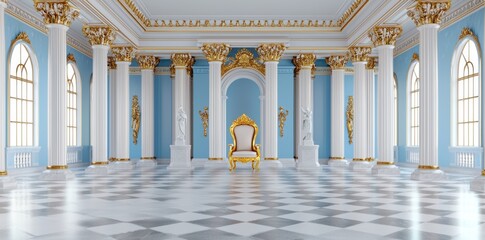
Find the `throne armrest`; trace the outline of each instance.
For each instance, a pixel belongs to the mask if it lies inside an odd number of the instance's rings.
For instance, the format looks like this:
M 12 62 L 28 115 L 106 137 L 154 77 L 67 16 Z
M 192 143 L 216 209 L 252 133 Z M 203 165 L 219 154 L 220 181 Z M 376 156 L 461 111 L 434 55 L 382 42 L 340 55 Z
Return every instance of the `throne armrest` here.
M 261 144 L 255 144 L 255 149 L 257 153 L 258 158 L 260 155 L 260 148 Z
M 231 156 L 233 151 L 236 150 L 234 148 L 234 144 L 228 144 L 229 148 L 229 156 Z

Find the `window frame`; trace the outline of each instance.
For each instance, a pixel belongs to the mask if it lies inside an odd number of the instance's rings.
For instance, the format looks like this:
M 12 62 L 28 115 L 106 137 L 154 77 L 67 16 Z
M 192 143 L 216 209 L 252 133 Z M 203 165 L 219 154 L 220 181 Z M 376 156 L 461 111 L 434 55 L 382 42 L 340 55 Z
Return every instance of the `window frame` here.
M 66 142 L 67 147 L 71 147 L 82 146 L 82 82 L 81 75 L 78 68 L 76 61 L 68 60 L 66 64 L 66 95 L 67 93 L 68 88 L 67 81 L 67 70 L 69 63 L 72 66 L 76 77 L 76 117 L 77 119 L 76 124 L 77 122 L 76 129 L 76 145 L 70 145 Z M 67 121 L 67 99 L 66 100 L 66 121 Z M 68 130 L 67 123 L 67 122 L 66 123 L 66 131 Z
M 411 96 L 414 82 L 412 82 L 412 76 L 414 73 L 414 71 L 417 64 L 418 70 L 420 66 L 420 63 L 418 59 L 414 59 L 410 64 L 408 69 L 407 78 L 406 83 L 407 81 L 406 97 L 407 101 L 406 108 L 406 121 L 407 119 L 406 128 L 406 145 L 409 147 L 418 147 L 419 145 L 419 129 L 417 138 L 418 140 L 418 144 L 416 145 L 410 144 L 412 143 L 411 136 L 412 138 L 411 129 L 411 123 L 412 125 L 411 118 L 411 107 L 412 101 Z M 419 116 L 418 119 L 418 130 L 420 126 L 419 121 Z M 418 82 L 420 81 L 419 74 L 418 75 Z M 418 95 L 420 92 L 420 87 L 418 90 Z M 418 102 L 419 100 L 419 95 L 418 97 Z
M 37 56 L 34 51 L 31 44 L 28 40 L 22 39 L 16 39 L 11 43 L 9 51 L 7 58 L 6 81 L 7 79 L 7 97 L 6 102 L 7 106 L 6 121 L 6 142 L 8 148 L 31 148 L 39 146 L 39 67 L 38 63 Z M 30 60 L 32 64 L 33 88 L 33 122 L 33 128 L 32 145 L 24 146 L 11 146 L 10 127 L 10 112 L 11 108 L 10 103 L 11 98 L 10 89 L 10 81 L 12 61 L 13 53 L 17 46 L 22 47 L 18 45 L 23 45 L 29 54 Z

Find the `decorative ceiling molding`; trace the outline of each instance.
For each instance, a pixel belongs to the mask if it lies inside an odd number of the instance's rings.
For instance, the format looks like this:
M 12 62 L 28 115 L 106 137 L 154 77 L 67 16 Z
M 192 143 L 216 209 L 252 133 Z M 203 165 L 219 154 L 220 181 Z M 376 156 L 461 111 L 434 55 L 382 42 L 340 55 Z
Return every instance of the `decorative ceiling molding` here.
M 339 19 L 333 20 L 315 20 L 275 19 L 245 20 L 232 20 L 228 19 L 224 20 L 211 20 L 207 19 L 193 20 L 181 20 L 159 19 L 149 19 L 132 0 L 117 0 L 126 12 L 131 15 L 138 24 L 146 31 L 176 31 L 181 28 L 185 31 L 196 28 L 198 30 L 207 30 L 211 31 L 225 29 L 223 30 L 236 29 L 253 29 L 257 30 L 268 29 L 280 29 L 285 31 L 289 31 L 302 28 L 316 30 L 322 30 L 322 28 L 328 31 L 342 31 L 347 25 L 360 11 L 370 0 L 355 0 Z
M 6 13 L 16 18 L 22 22 L 43 33 L 47 35 L 47 29 L 43 20 L 39 14 L 39 16 L 35 16 L 12 4 L 8 4 L 6 9 Z M 92 51 L 91 46 L 80 41 L 74 36 L 68 33 L 66 39 L 68 45 L 87 56 L 92 57 Z
M 463 18 L 468 15 L 478 10 L 484 6 L 485 0 L 470 0 L 458 8 L 452 11 L 448 12 L 443 17 L 440 26 L 440 31 L 455 23 Z M 415 46 L 419 44 L 419 32 L 408 37 L 403 40 L 397 42 L 396 47 L 394 51 L 394 56 L 397 56 L 405 52 Z

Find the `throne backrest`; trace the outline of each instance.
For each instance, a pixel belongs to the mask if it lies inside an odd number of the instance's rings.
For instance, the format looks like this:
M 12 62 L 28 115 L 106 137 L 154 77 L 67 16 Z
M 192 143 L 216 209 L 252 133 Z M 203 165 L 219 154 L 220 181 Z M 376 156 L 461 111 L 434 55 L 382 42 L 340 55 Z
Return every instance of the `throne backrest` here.
M 253 126 L 247 125 L 239 125 L 234 128 L 235 142 L 236 140 L 235 146 L 236 144 L 236 151 L 253 151 L 253 139 L 255 130 Z

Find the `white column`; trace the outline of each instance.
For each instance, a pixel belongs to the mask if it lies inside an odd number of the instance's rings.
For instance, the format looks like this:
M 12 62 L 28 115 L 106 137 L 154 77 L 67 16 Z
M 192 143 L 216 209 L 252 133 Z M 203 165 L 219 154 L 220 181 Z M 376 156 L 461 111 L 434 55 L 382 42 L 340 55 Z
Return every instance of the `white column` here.
M 295 160 L 298 160 L 299 156 L 298 154 L 300 142 L 300 120 L 301 122 L 300 115 L 299 107 L 300 105 L 300 75 L 299 73 L 300 69 L 295 68 L 294 85 L 294 104 L 295 108 L 294 115 L 294 152 Z M 294 59 L 294 62 L 295 66 L 296 64 Z
M 223 160 L 225 156 L 222 155 L 222 148 L 225 145 L 222 141 L 222 137 L 223 131 L 220 127 L 222 124 L 222 112 L 221 73 L 221 69 L 222 61 L 210 61 L 209 64 L 209 160 Z
M 5 61 L 6 57 L 5 52 L 5 29 L 4 12 L 7 5 L 6 1 L 0 1 L 0 112 L 5 113 L 6 111 L 5 106 L 6 94 L 6 80 Z M 0 181 L 0 189 L 15 188 L 16 186 L 16 182 L 14 179 L 7 176 L 6 161 L 6 155 L 5 151 L 6 145 L 5 138 L 6 140 L 6 135 L 5 128 L 6 124 L 5 117 L 0 117 Z
M 142 92 L 141 99 L 142 97 L 141 106 L 141 111 L 142 115 L 141 120 L 141 130 L 142 156 L 141 160 L 146 160 L 155 159 L 154 142 L 154 69 L 141 69 L 141 88 Z
M 372 174 L 379 175 L 399 175 L 400 171 L 398 167 L 396 167 L 394 160 L 394 142 L 395 136 L 394 126 L 395 124 L 393 86 L 393 54 L 394 44 L 397 38 L 402 33 L 402 28 L 396 25 L 392 26 L 379 26 L 374 28 L 370 34 L 371 39 L 377 48 L 378 54 L 378 60 L 379 64 L 377 97 L 378 101 L 377 106 L 377 114 L 378 124 L 377 128 L 378 136 L 377 149 L 378 162 L 372 169 Z
M 374 161 L 375 157 L 375 116 L 374 118 L 375 110 L 375 95 L 374 97 L 375 91 L 375 75 L 374 71 L 375 61 L 372 56 L 367 63 L 366 68 L 366 92 L 367 124 L 367 138 L 366 142 L 367 150 L 367 159 L 370 161 Z
M 117 122 L 116 118 L 117 114 L 116 110 L 117 106 L 117 99 L 116 101 L 117 93 L 117 85 L 116 76 L 117 68 L 114 57 L 109 57 L 109 77 L 110 85 L 109 89 L 110 97 L 110 122 L 109 126 L 110 132 L 110 143 L 109 150 L 110 156 L 109 154 L 110 160 L 116 159 L 117 153 L 116 148 L 117 130 Z
M 345 122 L 344 101 L 344 89 L 345 65 L 348 60 L 346 56 L 337 56 L 326 57 L 327 64 L 331 67 L 332 71 L 331 80 L 331 152 L 328 165 L 338 167 L 345 167 L 349 164 L 345 158 L 344 148 L 345 134 L 344 127 Z
M 187 67 L 185 76 L 185 80 L 184 87 L 185 85 L 184 92 L 184 110 L 186 111 L 187 117 L 187 122 L 185 131 L 186 135 L 186 143 L 187 145 L 191 145 L 192 141 L 192 106 L 191 102 L 192 88 L 192 82 L 191 71 L 191 67 Z M 191 156 L 192 158 L 192 153 Z
M 439 169 L 438 162 L 438 64 L 438 34 L 440 19 L 443 14 L 449 9 L 451 1 L 444 1 L 436 2 L 423 0 L 417 2 L 414 8 L 409 10 L 408 14 L 417 26 L 419 32 L 420 48 L 419 47 L 420 55 L 420 105 L 419 114 L 420 118 L 419 137 L 419 167 L 411 174 L 411 179 L 416 180 L 440 180 L 446 178 L 444 172 Z
M 278 160 L 278 96 L 278 61 L 269 61 L 265 63 L 266 96 L 265 106 L 266 104 L 265 127 L 264 131 L 265 135 L 264 150 L 264 160 Z
M 186 103 L 185 104 L 186 98 L 186 83 L 187 75 L 186 66 L 175 66 L 176 73 L 174 83 L 174 90 L 175 96 L 173 105 L 172 109 L 173 113 L 172 114 L 176 116 L 180 108 L 187 114 Z M 187 134 L 185 134 L 183 139 L 178 139 L 176 138 L 174 144 L 177 145 L 186 145 L 187 141 Z M 173 128 L 177 129 L 178 125 L 177 121 L 172 123 Z

